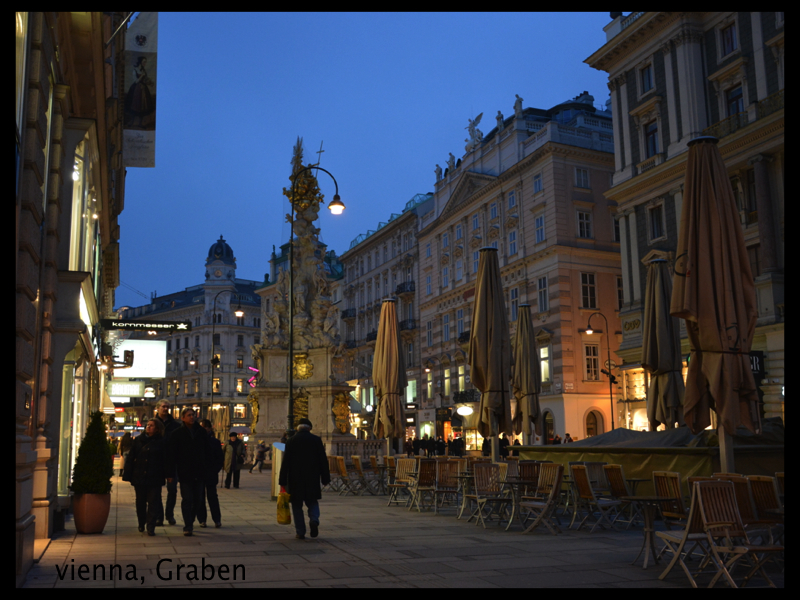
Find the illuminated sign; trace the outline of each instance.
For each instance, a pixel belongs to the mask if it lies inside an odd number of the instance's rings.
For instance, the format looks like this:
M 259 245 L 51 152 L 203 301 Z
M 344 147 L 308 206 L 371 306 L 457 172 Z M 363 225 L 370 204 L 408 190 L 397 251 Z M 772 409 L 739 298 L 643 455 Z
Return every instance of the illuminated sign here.
M 256 385 L 257 375 L 255 375 L 248 379 L 248 383 L 252 388 L 256 387 Z M 252 367 L 248 367 L 249 370 L 255 372 L 256 374 L 259 373 L 259 369 Z
M 125 351 L 130 350 L 134 351 L 134 360 L 133 365 L 122 372 L 126 378 L 164 378 L 166 374 L 166 350 L 167 342 L 159 340 L 122 340 L 115 348 L 115 356 L 123 356 Z M 144 395 L 143 390 L 138 396 Z
M 144 390 L 145 386 L 144 382 L 137 382 L 112 380 L 107 383 L 107 391 L 110 397 L 116 396 L 121 397 L 142 397 L 144 394 Z
M 128 321 L 116 319 L 101 319 L 101 326 L 107 330 L 149 331 L 150 330 L 167 333 L 178 332 L 186 332 L 191 331 L 191 321 Z

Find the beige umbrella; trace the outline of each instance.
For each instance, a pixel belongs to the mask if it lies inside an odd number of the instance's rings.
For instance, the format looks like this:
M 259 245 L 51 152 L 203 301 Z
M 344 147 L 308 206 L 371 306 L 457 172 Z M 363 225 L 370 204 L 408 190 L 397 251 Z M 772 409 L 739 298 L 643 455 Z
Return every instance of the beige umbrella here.
M 679 320 L 669 315 L 672 287 L 667 260 L 657 259 L 650 262 L 648 268 L 644 309 L 644 318 L 642 360 L 642 366 L 652 374 L 647 395 L 647 411 L 650 427 L 654 431 L 662 422 L 668 430 L 674 428 L 676 421 L 680 427 L 683 423 L 683 400 L 685 389 L 682 374 L 682 360 L 680 349 Z
M 379 401 L 378 409 L 374 424 L 373 431 L 377 438 L 405 438 L 405 416 L 402 398 L 407 382 L 400 341 L 395 300 L 383 300 L 375 349 L 372 375 L 376 395 Z M 391 441 L 389 441 L 389 453 L 391 453 Z
M 542 434 L 541 412 L 539 406 L 539 395 L 541 391 L 541 381 L 540 368 L 531 317 L 530 305 L 524 304 L 519 306 L 518 321 L 513 350 L 513 371 L 511 383 L 512 390 L 517 402 L 517 408 L 513 418 L 514 434 L 524 433 L 528 442 L 532 432 L 531 421 L 537 436 Z
M 685 421 L 694 434 L 710 426 L 710 408 L 717 412 L 723 471 L 733 472 L 733 456 L 729 438 L 739 424 L 753 431 L 760 430 L 757 392 L 750 366 L 749 357 L 757 316 L 755 288 L 729 177 L 714 138 L 702 137 L 690 142 L 685 183 L 685 195 L 677 251 L 670 313 L 685 320 L 691 348 L 684 404 Z
M 496 248 L 481 248 L 480 252 L 472 324 L 470 334 L 468 359 L 472 381 L 476 388 L 481 391 L 480 416 L 478 431 L 484 437 L 498 437 L 501 432 L 512 434 L 513 428 L 511 415 L 509 386 L 511 365 L 509 331 Z M 492 443 L 493 460 L 497 459 L 497 442 Z

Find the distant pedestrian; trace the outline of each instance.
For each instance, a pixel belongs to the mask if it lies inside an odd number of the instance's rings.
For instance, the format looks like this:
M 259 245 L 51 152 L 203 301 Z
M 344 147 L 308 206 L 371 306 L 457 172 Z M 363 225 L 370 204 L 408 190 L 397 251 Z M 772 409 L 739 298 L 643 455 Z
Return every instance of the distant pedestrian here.
M 266 459 L 267 450 L 266 446 L 262 440 L 256 448 L 256 455 L 255 460 L 253 465 L 249 471 L 249 473 L 253 473 L 253 470 L 257 467 L 260 474 L 262 471 L 263 464 Z
M 212 520 L 217 528 L 221 527 L 221 512 L 217 490 L 218 475 L 223 466 L 224 458 L 221 442 L 215 437 L 211 420 L 205 419 L 201 421 L 201 425 L 208 435 L 208 460 L 204 483 L 204 496 L 197 508 L 197 518 L 201 527 L 206 527 L 207 520 L 206 499 Z
M 415 456 L 419 455 L 420 451 L 422 448 L 422 440 L 419 439 L 418 435 L 415 435 L 414 440 L 413 438 L 412 445 L 413 455 Z
M 436 451 L 437 456 L 445 456 L 446 444 L 441 436 L 439 436 L 436 441 L 435 445 Z
M 409 436 L 405 442 L 404 449 L 407 457 L 411 457 L 413 453 L 413 445 L 412 440 Z
M 324 445 L 321 438 L 311 433 L 312 423 L 307 419 L 302 417 L 299 421 L 296 434 L 287 442 L 279 475 L 279 485 L 285 486 L 290 498 L 297 539 L 305 539 L 306 528 L 303 513 L 303 502 L 307 506 L 311 538 L 317 538 L 320 518 L 319 499 L 321 499 L 321 487 L 330 483 L 329 467 Z
M 559 435 L 557 433 L 554 438 L 552 443 L 555 445 L 556 444 L 561 444 L 562 442 L 562 441 Z
M 574 441 L 571 437 L 569 433 L 566 433 L 564 438 L 563 443 L 570 443 Z
M 131 449 L 133 444 L 133 439 L 130 432 L 125 432 L 119 443 L 119 453 L 121 457 L 121 463 L 123 466 L 120 470 L 120 475 L 122 475 L 123 468 L 124 470 L 124 464 Z
M 234 431 L 229 432 L 229 442 L 225 445 L 224 462 L 224 468 L 226 473 L 225 484 L 225 489 L 230 489 L 232 478 L 234 489 L 238 489 L 240 481 L 240 470 L 245 461 L 244 460 L 245 452 L 244 443 L 238 439 L 238 434 Z
M 515 449 L 511 449 L 511 455 L 517 457 L 519 456 L 519 450 Z M 517 446 L 521 445 L 519 439 L 515 439 L 515 440 L 512 446 Z
M 491 443 L 488 437 L 483 439 L 482 448 L 482 456 L 487 457 L 491 456 Z
M 499 442 L 499 451 L 502 458 L 507 458 L 509 454 L 508 445 L 509 447 L 510 443 L 505 433 L 502 433 Z
M 174 508 L 177 502 L 177 497 L 178 479 L 175 473 L 166 473 L 167 481 L 166 487 L 167 493 L 166 502 L 157 522 L 158 527 L 163 525 L 165 515 L 169 525 L 175 525 L 176 521 L 174 518 Z M 164 431 L 163 436 L 165 444 L 169 444 L 169 439 L 173 432 L 178 430 L 181 426 L 181 422 L 175 419 L 170 413 L 171 405 L 168 400 L 160 400 L 156 406 L 157 413 L 155 418 L 159 420 L 164 426 Z
M 209 460 L 209 449 L 207 432 L 195 421 L 195 413 L 191 406 L 183 409 L 181 416 L 182 425 L 169 438 L 167 442 L 167 480 L 171 479 L 170 475 L 176 473 L 180 487 L 181 497 L 181 510 L 184 522 L 183 532 L 185 536 L 191 536 L 193 532 L 193 524 L 199 510 L 199 504 L 204 500 L 205 483 Z
M 165 449 L 163 437 L 164 426 L 159 420 L 153 419 L 148 422 L 144 432 L 140 434 L 132 444 L 124 468 L 122 479 L 131 483 L 135 491 L 135 504 L 139 531 L 144 532 L 146 527 L 149 536 L 154 536 L 156 523 L 163 511 L 161 495 L 161 489 L 165 482 Z

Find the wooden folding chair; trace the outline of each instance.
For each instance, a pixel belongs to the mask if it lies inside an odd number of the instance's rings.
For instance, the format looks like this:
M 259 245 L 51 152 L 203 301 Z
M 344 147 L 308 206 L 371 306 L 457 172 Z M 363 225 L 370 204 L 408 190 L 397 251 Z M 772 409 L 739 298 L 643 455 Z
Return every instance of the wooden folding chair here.
M 520 461 L 518 468 L 520 479 L 537 482 L 539 478 L 540 468 L 542 463 L 538 461 Z M 534 498 L 528 498 L 536 493 L 538 485 L 534 484 L 525 487 L 522 491 L 521 496 L 522 500 L 531 499 L 536 499 Z
M 761 537 L 762 540 L 769 540 L 771 544 L 774 537 L 772 537 L 771 526 L 775 524 L 775 519 L 764 519 L 757 511 L 751 488 L 751 484 L 750 479 L 742 476 L 722 475 L 716 479 L 729 481 L 733 483 L 737 501 L 737 506 L 741 520 L 751 539 L 755 537 Z
M 339 492 L 341 489 L 343 484 L 341 475 L 339 474 L 338 465 L 336 458 L 336 456 L 328 455 L 327 457 L 329 465 L 329 470 L 331 479 L 329 484 L 323 487 L 323 492 L 327 488 L 335 492 Z
M 394 483 L 395 479 L 396 465 L 396 460 L 394 456 L 384 456 L 384 461 L 387 467 L 387 483 Z
M 777 483 L 774 477 L 753 475 L 747 477 L 750 483 L 750 487 L 754 504 L 758 514 L 759 519 L 769 527 L 770 535 L 770 544 L 774 544 L 776 539 L 780 540 L 783 536 L 783 517 L 778 515 L 772 514 L 767 511 L 774 510 L 779 510 L 781 506 L 778 495 L 777 487 Z
M 699 482 L 695 484 L 703 526 L 708 542 L 710 560 L 718 569 L 708 587 L 713 587 L 723 575 L 731 587 L 738 587 L 731 573 L 738 562 L 743 559 L 751 566 L 742 583 L 743 588 L 755 574 L 760 574 L 770 587 L 776 587 L 764 570 L 764 562 L 759 555 L 774 554 L 785 551 L 782 546 L 761 546 L 751 544 L 746 530 L 742 522 L 737 505 L 736 494 L 733 482 L 721 479 L 717 481 Z
M 473 492 L 465 497 L 475 503 L 475 508 L 467 522 L 476 519 L 476 524 L 481 523 L 485 529 L 486 519 L 491 519 L 491 515 L 495 513 L 497 507 L 502 507 L 505 511 L 514 500 L 510 497 L 505 495 L 500 480 L 500 466 L 492 463 L 479 463 L 474 465 L 474 481 Z M 483 513 L 488 507 L 488 513 Z M 498 510 L 498 517 L 502 516 Z
M 542 493 L 538 499 L 531 497 L 524 498 L 520 503 L 520 509 L 526 509 L 527 513 L 524 518 L 523 526 L 531 516 L 534 520 L 531 525 L 524 529 L 523 533 L 530 533 L 543 523 L 554 536 L 561 531 L 557 523 L 553 522 L 554 514 L 560 492 L 564 469 L 563 465 L 554 463 L 540 464 L 539 476 L 537 490 Z
M 603 466 L 609 486 L 609 489 L 611 498 L 619 500 L 622 502 L 619 516 L 615 520 L 615 522 L 627 523 L 626 529 L 628 529 L 634 521 L 637 516 L 643 520 L 641 513 L 641 508 L 634 503 L 626 500 L 622 500 L 623 497 L 629 496 L 633 496 L 627 485 L 622 465 L 616 464 L 607 464 Z M 626 521 L 621 521 L 619 517 L 623 515 L 626 509 L 630 512 L 630 518 Z
M 361 457 L 358 455 L 351 456 L 354 469 L 356 474 L 360 489 L 360 494 L 369 493 L 373 495 L 377 494 L 378 480 L 364 469 L 361 462 Z
M 419 513 L 424 505 L 424 499 L 426 495 L 435 503 L 435 499 L 436 469 L 437 461 L 430 459 L 420 460 L 419 469 L 416 474 L 416 478 L 412 479 L 411 487 L 410 491 L 412 496 L 409 511 L 416 506 Z
M 459 473 L 460 462 L 456 461 L 447 461 L 436 463 L 436 475 L 434 495 L 434 512 L 438 515 L 438 510 L 443 504 L 445 500 L 448 496 L 452 497 L 454 507 L 458 508 L 458 480 L 456 477 Z
M 411 474 L 415 472 L 417 461 L 413 458 L 402 458 L 397 459 L 394 482 L 390 483 L 388 487 L 390 494 L 387 505 L 400 504 L 407 506 L 411 498 L 410 488 L 412 481 Z M 402 500 L 401 496 L 406 496 Z
M 342 484 L 342 488 L 339 493 L 342 495 L 346 495 L 351 492 L 354 495 L 359 495 L 360 487 L 358 479 L 358 474 L 353 470 L 348 470 L 343 456 L 336 456 L 338 471 L 341 476 Z
M 661 502 L 660 510 L 662 515 L 665 526 L 669 529 L 674 526 L 684 527 L 687 516 L 687 512 L 684 504 L 680 478 L 680 473 L 676 472 L 660 471 L 654 471 L 652 475 L 653 479 L 653 485 L 656 495 L 669 498 L 671 500 Z
M 593 491 L 597 494 L 609 493 L 609 487 L 604 469 L 606 462 L 593 462 L 587 461 L 583 463 L 587 469 L 587 474 L 592 486 Z
M 579 511 L 582 506 L 586 511 L 586 515 L 576 529 L 580 530 L 597 511 L 598 516 L 590 531 L 591 534 L 598 526 L 603 527 L 603 522 L 607 523 L 610 528 L 614 529 L 614 524 L 621 501 L 597 496 L 594 491 L 589 479 L 587 465 L 571 465 L 570 469 L 577 493 L 575 510 Z M 608 519 L 613 513 L 615 517 L 613 521 Z

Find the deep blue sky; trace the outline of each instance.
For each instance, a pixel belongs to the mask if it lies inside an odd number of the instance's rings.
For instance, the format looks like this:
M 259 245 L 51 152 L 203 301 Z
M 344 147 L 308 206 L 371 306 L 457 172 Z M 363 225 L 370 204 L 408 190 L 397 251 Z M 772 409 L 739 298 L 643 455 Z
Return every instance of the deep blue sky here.
M 290 209 L 281 189 L 289 184 L 291 151 L 298 135 L 304 138 L 306 163 L 314 161 L 324 140 L 321 165 L 335 175 L 346 211 L 336 218 L 321 210 L 322 240 L 341 255 L 353 239 L 400 210 L 417 193 L 433 192 L 436 163 L 444 167 L 449 152 L 462 158 L 469 119 L 484 113 L 479 129 L 486 134 L 494 127 L 498 109 L 508 118 L 512 113 L 516 93 L 524 99 L 523 107 L 549 108 L 588 90 L 599 108 L 608 99 L 607 76 L 582 62 L 605 43 L 604 26 L 610 22 L 608 13 L 162 13 L 159 20 L 156 168 L 128 168 L 124 211 L 120 214 L 120 279 L 146 295 L 171 293 L 204 282 L 204 260 L 210 247 L 222 234 L 237 257 L 237 277 L 263 280 L 272 247 L 289 240 L 289 227 L 284 216 Z M 148 301 L 122 285 L 116 291 L 116 306 L 138 306 Z M 335 189 L 327 174 L 318 175 L 327 202 Z

